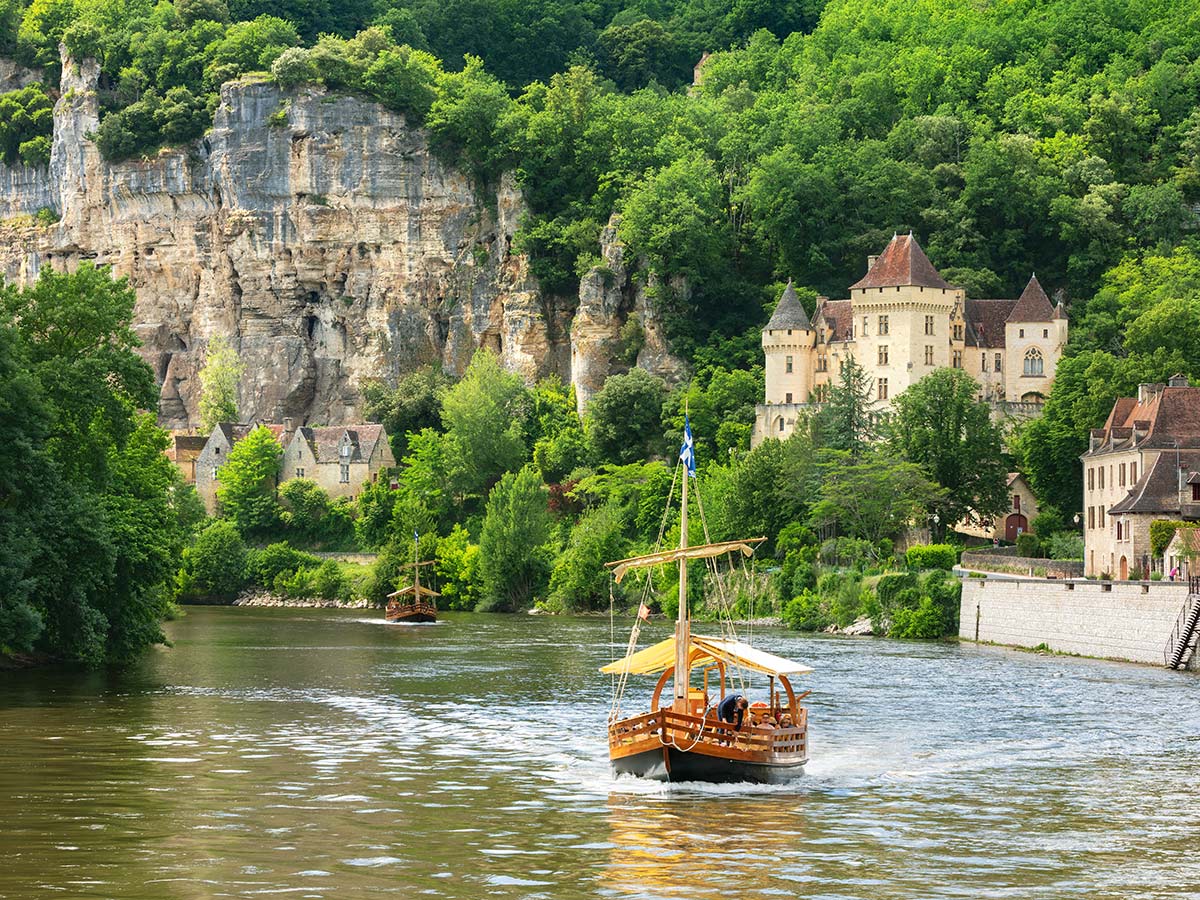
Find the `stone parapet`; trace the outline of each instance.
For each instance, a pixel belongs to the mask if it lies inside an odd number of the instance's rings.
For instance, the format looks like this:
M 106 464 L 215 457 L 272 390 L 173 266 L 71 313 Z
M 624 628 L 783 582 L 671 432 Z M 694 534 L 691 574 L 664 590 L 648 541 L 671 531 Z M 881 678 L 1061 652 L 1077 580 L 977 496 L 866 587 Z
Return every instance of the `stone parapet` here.
M 1026 574 L 1043 572 L 1048 576 L 1062 578 L 1082 578 L 1084 566 L 1082 560 L 1058 560 L 1024 557 L 1015 555 L 1015 548 L 1002 548 L 986 552 L 965 551 L 960 557 L 961 568 L 1003 573 Z
M 1187 599 L 1186 583 L 1147 582 L 1048 581 L 1043 579 L 965 579 L 960 608 L 960 638 L 1024 648 L 1044 647 L 1056 652 L 1165 666 L 1164 650 Z M 1193 657 L 1189 668 L 1197 668 L 1197 657 Z

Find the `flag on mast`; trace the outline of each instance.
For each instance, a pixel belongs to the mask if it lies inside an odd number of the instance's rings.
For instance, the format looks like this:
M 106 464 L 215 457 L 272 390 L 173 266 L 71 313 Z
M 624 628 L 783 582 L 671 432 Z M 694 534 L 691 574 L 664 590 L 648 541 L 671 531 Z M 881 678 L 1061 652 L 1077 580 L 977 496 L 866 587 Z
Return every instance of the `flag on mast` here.
M 685 466 L 689 475 L 694 478 L 696 474 L 695 454 L 693 437 L 690 427 L 690 420 L 685 412 L 685 426 L 683 444 L 680 451 L 679 458 Z

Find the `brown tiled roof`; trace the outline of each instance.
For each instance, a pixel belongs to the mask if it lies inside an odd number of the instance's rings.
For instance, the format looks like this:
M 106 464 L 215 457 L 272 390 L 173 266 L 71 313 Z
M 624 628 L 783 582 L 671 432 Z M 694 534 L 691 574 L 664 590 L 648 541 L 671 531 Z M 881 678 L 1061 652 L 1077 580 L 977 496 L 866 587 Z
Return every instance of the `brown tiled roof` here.
M 823 319 L 827 331 L 826 342 L 849 340 L 852 328 L 853 316 L 852 304 L 850 300 L 822 300 L 819 305 L 816 314 L 819 319 Z
M 1180 509 L 1178 471 L 1176 467 L 1177 454 L 1173 452 L 1164 452 L 1159 454 L 1150 469 L 1142 474 L 1138 481 L 1124 498 L 1108 510 L 1109 515 L 1132 513 L 1178 513 Z M 1178 455 L 1178 465 L 1185 470 L 1200 468 L 1200 452 L 1193 450 L 1183 450 Z
M 1085 456 L 1111 451 L 1114 443 L 1125 442 L 1132 446 L 1149 449 L 1200 449 L 1200 388 L 1154 385 L 1143 398 L 1117 398 L 1101 433 L 1105 442 L 1094 451 L 1089 451 Z
M 1016 322 L 1049 322 L 1055 318 L 1055 310 L 1034 274 L 1021 294 L 1007 321 Z
M 970 333 L 974 337 L 968 339 L 968 345 L 985 348 L 1003 349 L 1005 345 L 1005 324 L 1017 301 L 1001 299 L 991 299 L 975 300 L 967 298 L 964 311 Z
M 895 236 L 875 261 L 863 279 L 851 286 L 851 290 L 859 289 L 904 286 L 919 286 L 946 289 L 950 287 L 926 256 L 913 235 Z
M 772 316 L 765 330 L 808 329 L 812 326 L 790 278 L 780 298 Z

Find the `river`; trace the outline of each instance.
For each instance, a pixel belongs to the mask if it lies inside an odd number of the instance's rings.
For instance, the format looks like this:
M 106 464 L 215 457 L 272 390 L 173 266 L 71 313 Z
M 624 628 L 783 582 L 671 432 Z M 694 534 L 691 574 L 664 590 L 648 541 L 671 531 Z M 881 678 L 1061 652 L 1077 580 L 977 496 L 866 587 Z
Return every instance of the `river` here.
M 659 785 L 610 777 L 603 731 L 611 684 L 595 670 L 611 658 L 608 620 L 454 614 L 432 626 L 388 626 L 362 611 L 195 608 L 167 627 L 174 647 L 157 649 L 125 672 L 26 671 L 0 674 L 0 897 L 209 898 L 279 896 L 302 898 L 442 897 L 447 898 L 1113 898 L 1189 896 L 1200 882 L 1197 765 L 1200 761 L 1200 680 L 1191 675 L 1128 665 L 950 644 L 803 637 L 773 629 L 757 633 L 760 647 L 811 663 L 811 762 L 802 780 L 785 787 Z M 652 684 L 635 684 L 627 709 L 645 704 Z M 666 636 L 668 624 L 653 623 L 648 638 Z

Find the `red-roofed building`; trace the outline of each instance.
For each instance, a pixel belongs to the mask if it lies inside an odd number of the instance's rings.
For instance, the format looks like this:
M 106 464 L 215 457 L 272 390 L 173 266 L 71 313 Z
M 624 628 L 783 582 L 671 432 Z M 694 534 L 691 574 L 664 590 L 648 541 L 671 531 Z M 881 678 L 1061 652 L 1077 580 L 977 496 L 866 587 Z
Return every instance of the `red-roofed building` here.
M 1052 383 L 1054 371 L 1068 339 L 1065 310 L 1053 305 L 1034 276 L 1018 299 L 967 299 L 963 290 L 947 283 L 911 234 L 896 235 L 880 255 L 869 257 L 866 274 L 849 288 L 849 299 L 818 299 L 810 319 L 790 281 L 762 335 L 766 364 L 766 402 L 757 407 L 753 445 L 768 437 L 787 437 L 809 404 L 822 402 L 846 358 L 853 357 L 869 376 L 872 395 L 881 411 L 890 406 L 890 400 L 939 366 L 961 368 L 980 382 L 980 397 L 996 404 L 998 413 L 1036 415 Z
M 1146 576 L 1161 562 L 1151 557 L 1149 530 L 1151 521 L 1163 519 L 1190 521 L 1200 520 L 1200 388 L 1190 387 L 1185 376 L 1173 376 L 1167 384 L 1140 384 L 1137 397 L 1117 398 L 1104 427 L 1091 431 L 1088 450 L 1081 458 L 1083 466 L 1083 519 L 1085 542 L 1085 574 L 1092 575 L 1106 574 L 1123 579 L 1138 571 Z

